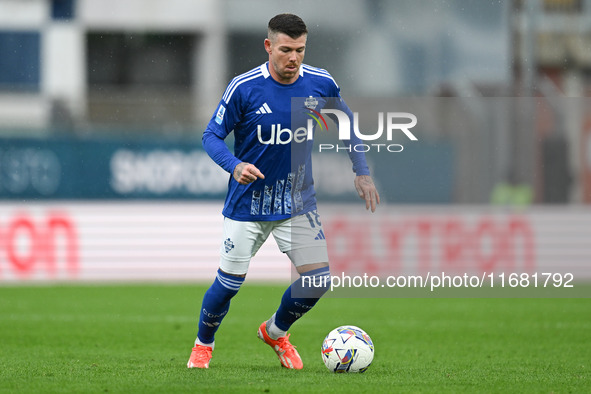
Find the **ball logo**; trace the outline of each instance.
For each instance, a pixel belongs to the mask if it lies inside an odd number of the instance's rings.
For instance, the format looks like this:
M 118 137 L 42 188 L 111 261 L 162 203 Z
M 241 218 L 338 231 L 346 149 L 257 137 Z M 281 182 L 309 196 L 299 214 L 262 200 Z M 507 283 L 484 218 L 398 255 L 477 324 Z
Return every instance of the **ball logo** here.
M 368 344 L 369 336 L 361 328 L 354 326 L 341 326 L 331 331 L 324 339 L 321 350 L 322 358 L 329 371 L 336 373 L 362 373 L 366 371 L 372 363 L 374 354 L 374 346 Z

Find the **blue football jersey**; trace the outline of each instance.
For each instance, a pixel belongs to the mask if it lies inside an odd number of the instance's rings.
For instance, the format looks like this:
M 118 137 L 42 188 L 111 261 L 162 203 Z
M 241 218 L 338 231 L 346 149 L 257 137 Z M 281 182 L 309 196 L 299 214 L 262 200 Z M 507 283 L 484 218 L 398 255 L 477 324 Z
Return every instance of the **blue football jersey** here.
M 237 221 L 260 221 L 281 220 L 316 209 L 316 200 L 312 175 L 313 121 L 305 112 L 330 107 L 342 110 L 352 116 L 351 111 L 340 97 L 340 89 L 329 73 L 325 70 L 302 64 L 298 79 L 291 84 L 282 84 L 272 79 L 267 63 L 234 78 L 227 87 L 204 133 L 203 140 L 204 146 L 210 156 L 230 174 L 227 194 L 222 214 Z M 232 176 L 233 169 L 241 162 L 247 162 L 255 165 L 265 177 L 247 185 L 241 185 Z M 234 135 L 234 155 L 209 142 L 213 134 L 223 141 L 232 131 Z M 357 175 L 368 175 L 369 171 L 363 154 L 354 152 L 350 155 L 353 162 L 353 168 Z

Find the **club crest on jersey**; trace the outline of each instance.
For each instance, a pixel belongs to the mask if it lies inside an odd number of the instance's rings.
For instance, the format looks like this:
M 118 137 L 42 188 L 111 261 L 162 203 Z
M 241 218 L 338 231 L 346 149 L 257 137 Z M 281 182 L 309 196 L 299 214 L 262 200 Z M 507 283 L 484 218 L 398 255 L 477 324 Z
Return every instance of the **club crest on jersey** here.
M 309 96 L 309 97 L 305 99 L 304 104 L 306 108 L 311 109 L 316 109 L 316 108 L 318 105 L 318 100 L 315 98 L 311 96 Z

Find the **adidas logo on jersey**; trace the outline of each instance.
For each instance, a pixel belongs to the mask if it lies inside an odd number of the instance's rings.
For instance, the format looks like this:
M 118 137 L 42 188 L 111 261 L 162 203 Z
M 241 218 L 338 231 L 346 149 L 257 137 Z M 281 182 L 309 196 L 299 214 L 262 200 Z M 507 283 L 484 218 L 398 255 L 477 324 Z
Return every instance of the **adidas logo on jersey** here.
M 268 114 L 272 113 L 272 111 L 266 102 L 256 111 L 256 114 Z
M 326 239 L 325 234 L 324 235 L 323 230 L 320 230 L 316 237 L 313 239 L 317 240 L 321 240 Z

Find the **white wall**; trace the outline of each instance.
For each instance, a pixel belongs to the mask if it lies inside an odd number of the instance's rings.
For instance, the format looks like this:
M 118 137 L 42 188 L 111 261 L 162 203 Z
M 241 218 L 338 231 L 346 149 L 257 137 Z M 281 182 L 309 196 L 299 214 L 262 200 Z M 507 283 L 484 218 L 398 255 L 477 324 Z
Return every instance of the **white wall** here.
M 193 33 L 201 37 L 195 52 L 195 77 L 194 96 L 196 100 L 195 120 L 210 116 L 211 109 L 199 105 L 221 95 L 226 82 L 225 67 L 225 25 L 223 15 L 223 2 L 212 0 L 195 1 L 191 0 L 80 0 L 76 3 L 74 20 L 51 20 L 49 0 L 0 0 L 0 29 L 38 31 L 41 35 L 41 92 L 33 95 L 9 94 L 0 94 L 0 102 L 6 102 L 0 112 L 0 127 L 44 128 L 49 124 L 51 113 L 51 104 L 55 99 L 63 102 L 75 120 L 84 122 L 86 107 L 86 59 L 85 34 L 91 30 L 124 32 L 129 31 L 174 32 Z
M 49 1 L 43 0 L 0 0 L 0 27 L 8 29 L 13 29 L 36 28 L 46 22 L 49 14 Z

